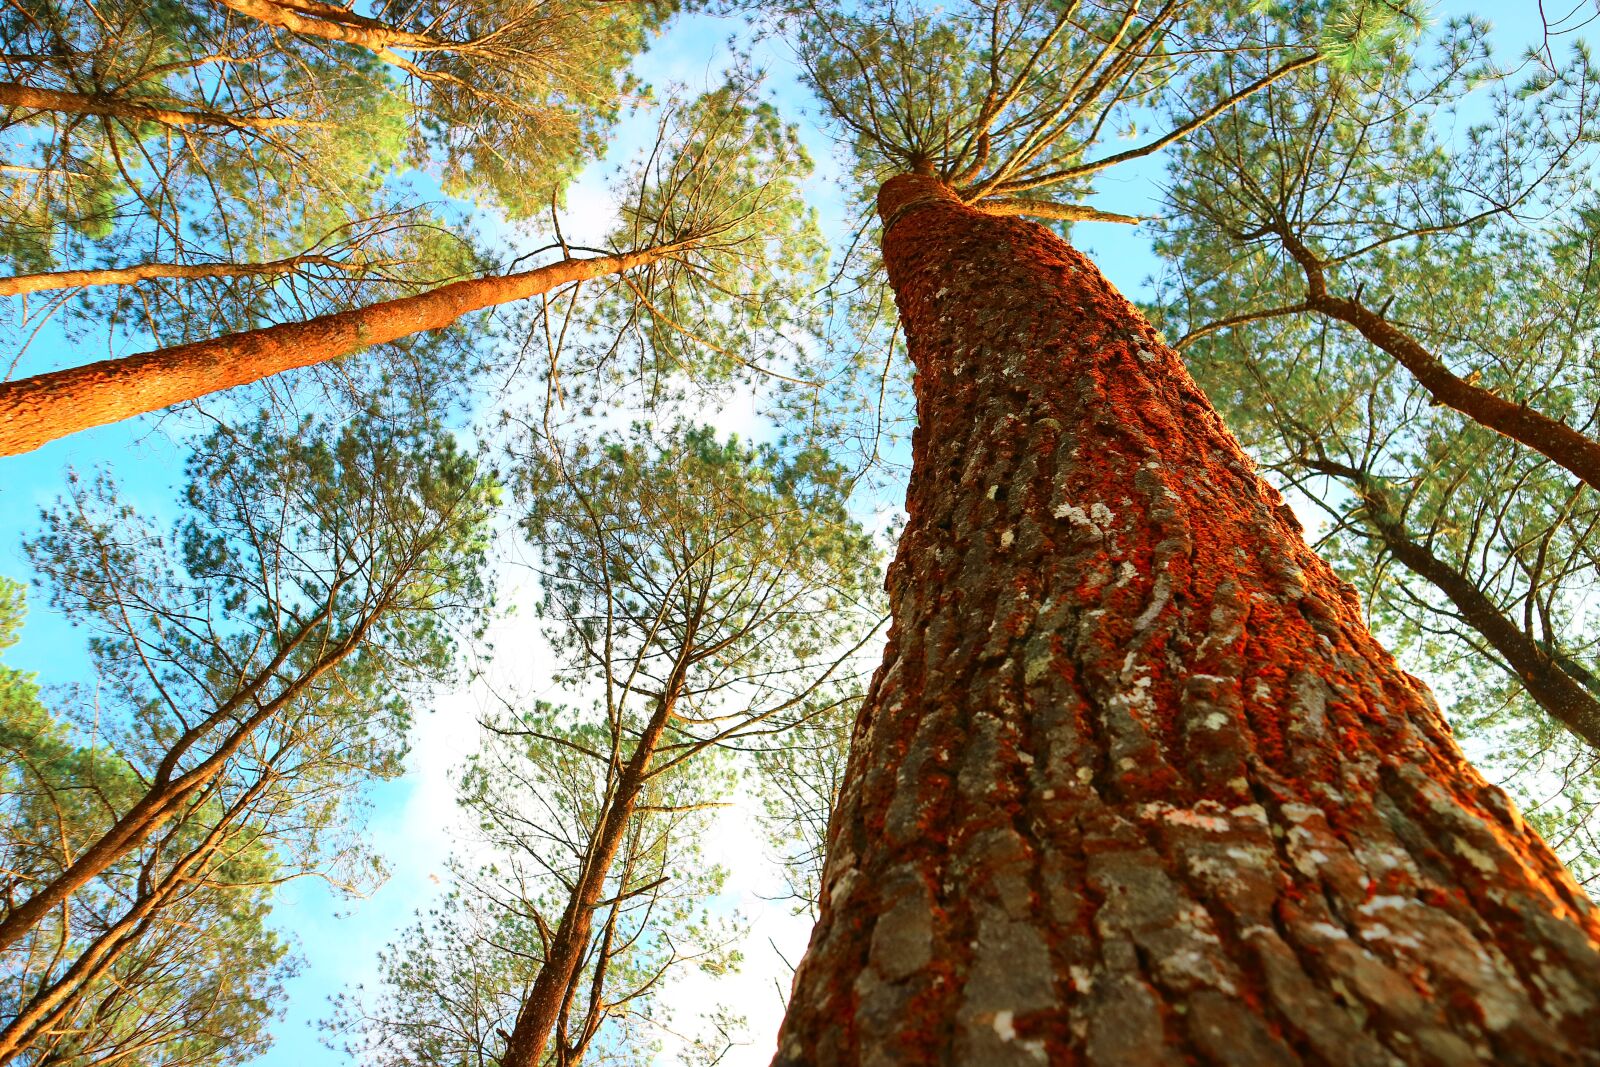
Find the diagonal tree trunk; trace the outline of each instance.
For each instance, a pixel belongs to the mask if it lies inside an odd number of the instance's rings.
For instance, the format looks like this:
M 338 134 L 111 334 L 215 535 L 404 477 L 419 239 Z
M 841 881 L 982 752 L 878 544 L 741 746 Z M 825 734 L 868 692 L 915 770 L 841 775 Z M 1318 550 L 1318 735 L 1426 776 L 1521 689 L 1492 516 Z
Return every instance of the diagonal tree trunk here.
M 280 0 L 218 0 L 222 5 L 266 25 L 293 33 L 347 44 L 364 49 L 387 62 L 419 76 L 428 76 L 411 61 L 399 55 L 396 50 L 416 52 L 472 52 L 477 42 L 444 40 L 431 35 L 406 32 L 336 5 L 315 0 L 299 3 L 285 3 Z
M 45 918 L 182 811 L 183 807 L 225 770 L 228 763 L 260 728 L 307 692 L 317 681 L 359 648 L 379 615 L 374 610 L 338 642 L 327 645 L 315 662 L 270 699 L 260 699 L 288 654 L 282 649 L 268 670 L 263 671 L 172 744 L 144 794 L 96 838 L 86 844 L 48 881 L 38 886 L 28 898 L 6 909 L 0 923 L 0 951 L 14 945 Z M 181 774 L 175 774 L 181 756 L 203 738 L 231 722 L 232 726 L 211 753 Z
M 682 656 L 667 686 L 618 778 L 616 788 L 606 803 L 588 853 L 531 989 L 527 992 L 499 1064 L 503 1067 L 538 1067 L 574 979 L 589 948 L 594 914 L 650 773 L 650 767 L 684 685 L 684 664 Z
M 1550 459 L 1590 486 L 1600 490 L 1600 442 L 1558 420 L 1521 403 L 1503 398 L 1488 388 L 1456 375 L 1447 365 L 1410 334 L 1359 302 L 1331 294 L 1328 290 L 1324 264 L 1289 227 L 1281 225 L 1275 230 L 1291 257 L 1301 266 L 1308 286 L 1303 304 L 1278 311 L 1311 310 L 1354 327 L 1365 339 L 1406 368 L 1437 404 L 1446 406 Z
M 297 273 L 308 267 L 317 266 L 348 273 L 356 273 L 372 269 L 378 265 L 317 254 L 302 255 L 255 263 L 224 262 L 191 264 L 155 262 L 108 268 L 55 271 L 0 277 L 0 298 L 62 289 L 135 284 L 144 281 L 168 279 L 185 281 L 250 277 L 273 277 Z
M 796 980 L 776 1064 L 1431 1065 L 1600 1063 L 1600 915 L 1506 799 L 1465 763 L 1425 686 L 1400 671 L 1363 625 L 1353 591 L 1307 548 L 1291 512 L 1262 480 L 1169 348 L 1085 258 L 1038 225 L 966 208 L 933 179 L 901 175 L 880 190 L 885 262 L 909 340 L 919 407 L 906 531 L 888 580 L 895 621 L 888 652 L 857 723 L 849 769 L 834 818 L 819 922 Z
M 576 282 L 622 272 L 660 260 L 685 246 L 682 242 L 613 255 L 569 259 L 521 273 L 455 282 L 423 293 L 293 323 L 252 330 L 21 379 L 0 384 L 0 456 L 24 453 L 71 433 L 161 409 L 289 370 L 326 362 L 366 347 L 445 327 L 470 312 L 531 297 Z
M 28 86 L 11 82 L 0 82 L 0 107 L 99 116 L 133 122 L 146 122 L 178 129 L 201 127 L 218 127 L 241 130 L 261 130 L 285 128 L 327 128 L 329 123 L 294 117 L 238 115 L 221 112 L 172 107 L 110 95 L 95 95 Z

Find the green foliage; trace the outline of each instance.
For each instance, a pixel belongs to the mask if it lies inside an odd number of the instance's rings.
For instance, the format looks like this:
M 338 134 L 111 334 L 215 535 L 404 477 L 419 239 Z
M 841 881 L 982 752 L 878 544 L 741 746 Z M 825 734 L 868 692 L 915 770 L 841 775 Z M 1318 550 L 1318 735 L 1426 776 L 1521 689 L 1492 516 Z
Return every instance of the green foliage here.
M 1392 360 L 1345 325 L 1313 317 L 1297 303 L 1308 286 L 1308 270 L 1292 255 L 1295 242 L 1319 262 L 1328 292 L 1367 307 L 1435 354 L 1457 376 L 1592 434 L 1595 430 L 1594 332 L 1581 327 L 1600 309 L 1592 202 L 1594 78 L 1581 50 L 1552 78 L 1539 69 L 1530 77 L 1496 67 L 1483 23 L 1462 19 L 1440 27 L 1415 54 L 1397 53 L 1369 68 L 1320 68 L 1283 80 L 1195 136 L 1176 153 L 1171 216 L 1158 247 L 1177 267 L 1157 309 L 1173 337 L 1191 331 L 1185 353 L 1191 369 L 1248 448 L 1325 512 L 1329 525 L 1321 547 L 1359 587 L 1386 642 L 1453 698 L 1452 715 L 1472 756 L 1533 810 L 1580 878 L 1596 874 L 1591 814 L 1600 789 L 1593 752 L 1555 731 L 1503 657 L 1453 600 L 1394 560 L 1369 496 L 1387 497 L 1386 521 L 1449 568 L 1584 686 L 1593 675 L 1600 638 L 1593 613 L 1596 501 L 1564 469 L 1439 405 Z
M 269 34 L 225 17 L 215 5 L 166 0 L 97 7 L 38 0 L 0 16 L 6 75 L 27 86 L 100 96 L 113 103 L 148 104 L 194 112 L 221 113 L 246 123 L 275 118 L 295 123 L 270 128 L 232 127 L 213 122 L 177 127 L 131 118 L 97 118 L 57 111 L 14 112 L 9 120 L 31 149 L 35 171 L 4 174 L 10 209 L 31 213 L 5 218 L 7 239 L 36 250 L 18 266 L 36 270 L 67 255 L 75 267 L 97 258 L 126 264 L 132 246 L 158 260 L 180 257 L 188 250 L 218 258 L 269 258 L 275 248 L 301 252 L 337 230 L 371 214 L 378 187 L 404 147 L 406 106 L 389 88 L 377 62 L 339 63 L 315 55 L 299 56 L 274 47 Z M 88 240 L 56 245 L 62 224 Z M 217 56 L 253 55 L 250 63 L 217 63 Z
M 799 353 L 795 338 L 814 328 L 816 291 L 824 285 L 828 255 L 814 213 L 801 190 L 813 166 L 792 124 L 783 121 L 773 104 L 760 99 L 758 81 L 741 74 L 724 85 L 688 101 L 672 100 L 663 105 L 654 141 L 629 168 L 617 190 L 622 218 L 606 243 L 616 249 L 674 246 L 673 252 L 639 270 L 606 280 L 579 311 L 587 333 L 563 350 L 554 342 L 551 363 L 559 366 L 562 385 L 585 405 L 614 402 L 620 391 L 648 408 L 687 387 L 713 392 L 759 380 L 790 366 Z M 561 334 L 572 311 L 549 307 L 546 316 L 562 316 Z
M 1418 36 L 1427 24 L 1429 3 L 1413 0 L 1253 0 L 1251 11 L 1283 24 L 1310 21 L 1319 26 L 1318 47 L 1330 66 L 1340 70 L 1375 69 L 1392 59 L 1397 49 Z
M 298 260 L 292 273 L 239 273 L 202 280 L 152 279 L 45 295 L 46 312 L 76 339 L 132 336 L 153 347 L 179 344 L 402 296 L 486 269 L 457 206 L 430 204 L 438 182 L 449 196 L 488 201 L 512 218 L 541 213 L 558 200 L 568 181 L 599 154 L 622 107 L 639 94 L 625 67 L 677 7 L 671 2 L 596 4 L 581 0 L 453 0 L 372 4 L 374 33 L 414 35 L 436 44 L 391 50 L 287 31 L 208 0 L 145 0 L 109 6 L 32 0 L 0 12 L 0 79 L 31 88 L 77 94 L 110 108 L 156 106 L 202 117 L 194 122 L 165 123 L 139 116 L 12 108 L 4 119 L 16 145 L 0 175 L 0 246 L 17 272 L 124 267 L 143 262 L 213 267 Z M 309 372 L 338 389 L 336 370 Z M 315 24 L 317 15 L 302 7 L 297 17 Z
M 0 739 L 7 914 L 47 885 L 76 875 L 75 863 L 128 827 L 143 803 L 166 805 L 167 818 L 119 847 L 71 893 L 71 907 L 53 910 L 7 952 L 12 1022 L 2 1038 L 63 1062 L 226 1063 L 260 1052 L 288 962 L 285 943 L 266 926 L 274 883 L 314 873 L 345 885 L 372 874 L 360 831 L 358 789 L 365 782 L 399 773 L 413 703 L 452 672 L 453 620 L 480 607 L 484 524 L 497 489 L 434 422 L 393 411 L 351 420 L 337 430 L 307 422 L 281 431 L 264 420 L 243 431 L 217 429 L 188 463 L 182 516 L 168 537 L 121 500 L 110 478 L 72 483 L 68 497 L 43 513 L 43 530 L 27 546 L 59 609 L 90 630 L 97 686 L 63 694 L 58 715 L 46 712 L 28 682 L 6 675 Z M 9 586 L 3 598 L 6 616 L 18 612 Z
M 936 176 L 972 203 L 1048 189 L 1057 201 L 1081 201 L 1098 170 L 1150 153 L 1223 107 L 1247 86 L 1217 78 L 1217 72 L 1246 55 L 1270 69 L 1314 61 L 1334 47 L 1348 66 L 1416 23 L 1415 5 L 1376 0 L 1275 4 L 1176 2 L 1148 10 L 1131 0 L 993 2 L 973 0 L 946 7 L 894 2 L 848 8 L 805 6 L 806 22 L 797 44 L 811 86 L 858 155 L 858 179 L 869 189 L 898 172 Z M 1136 131 L 1157 107 L 1177 113 L 1169 132 L 1116 152 L 1103 147 L 1114 130 Z
M 407 76 L 407 88 L 419 111 L 413 143 L 426 160 L 441 169 L 448 193 L 491 200 L 513 218 L 543 213 L 584 165 L 601 155 L 624 104 L 645 92 L 628 73 L 628 65 L 679 6 L 663 0 L 601 5 L 576 0 L 406 0 L 378 5 L 381 17 L 446 39 L 473 42 L 470 46 L 419 53 L 415 58 L 417 73 Z
M 661 431 L 639 426 L 610 444 L 562 450 L 534 440 L 518 459 L 516 490 L 528 513 L 523 527 L 539 550 L 545 618 L 561 661 L 554 678 L 575 697 L 570 704 L 510 701 L 485 717 L 483 742 L 460 778 L 462 803 L 475 829 L 480 862 L 458 864 L 453 890 L 384 956 L 384 988 L 376 999 L 342 999 L 338 1030 L 360 1034 L 349 1049 L 372 1063 L 493 1062 L 580 877 L 653 720 L 666 725 L 642 766 L 648 769 L 595 912 L 589 952 L 554 1037 L 559 1061 L 640 1062 L 667 1022 L 653 996 L 672 969 L 690 964 L 719 974 L 738 965 L 730 916 L 715 899 L 725 874 L 701 858 L 698 844 L 712 827 L 711 812 L 734 794 L 738 749 L 780 750 L 784 730 L 816 731 L 860 668 L 851 653 L 873 628 L 876 552 L 844 508 L 843 472 L 822 452 L 748 446 L 693 425 Z
M 293 971 L 283 940 L 265 926 L 268 891 L 256 882 L 277 872 L 277 864 L 248 831 L 230 837 L 224 860 L 188 870 L 198 883 L 170 896 L 158 919 L 130 928 L 125 918 L 154 887 L 163 887 L 163 866 L 155 856 L 119 867 L 80 892 L 72 910 L 55 916 L 5 956 L 8 978 L 2 1011 L 8 1024 L 34 1005 L 37 994 L 66 986 L 69 966 L 110 945 L 115 955 L 25 1045 L 38 1062 L 89 1063 L 111 1055 L 131 1064 L 223 1064 L 265 1050 L 265 1032 L 282 979 Z M 0 889 L 7 901 L 19 900 L 104 832 L 117 812 L 139 797 L 143 786 L 132 768 L 99 738 L 88 737 L 46 709 L 35 686 L 18 672 L 0 666 L 0 859 L 6 871 Z M 198 822 L 183 821 L 164 837 L 161 858 L 191 854 L 205 834 Z M 21 611 L 20 585 L 0 583 L 11 620 L 0 624 L 0 642 L 11 643 Z
M 871 622 L 879 575 L 874 544 L 846 511 L 847 473 L 820 449 L 808 448 L 787 456 L 780 447 L 719 440 L 709 427 L 680 426 L 664 433 L 639 425 L 628 436 L 601 447 L 580 441 L 565 456 L 546 449 L 531 452 L 519 471 L 518 495 L 529 504 L 524 529 L 541 550 L 545 617 L 564 622 L 552 639 L 587 670 L 629 661 L 658 682 L 669 673 L 680 649 L 703 641 L 712 677 L 733 670 L 777 687 L 784 673 L 808 674 L 863 621 Z M 693 615 L 663 598 L 664 591 L 706 601 Z M 707 682 L 707 693 L 719 692 L 722 684 Z M 698 688 L 691 678 L 686 690 L 692 698 Z M 778 674 L 768 664 L 789 661 Z

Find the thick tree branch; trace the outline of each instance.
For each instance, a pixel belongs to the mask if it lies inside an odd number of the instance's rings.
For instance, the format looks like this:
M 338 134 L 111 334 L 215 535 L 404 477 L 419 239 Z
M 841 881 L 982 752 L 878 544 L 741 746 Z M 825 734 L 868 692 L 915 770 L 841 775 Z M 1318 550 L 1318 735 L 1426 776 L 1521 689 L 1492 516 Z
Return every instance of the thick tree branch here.
M 1307 468 L 1342 480 L 1355 491 L 1363 503 L 1368 524 L 1388 552 L 1405 567 L 1440 590 L 1459 611 L 1463 620 L 1503 657 L 1529 693 L 1557 722 L 1590 747 L 1600 751 L 1600 702 L 1579 679 L 1570 675 L 1533 637 L 1509 618 L 1472 580 L 1411 535 L 1390 492 L 1374 477 L 1365 471 L 1333 461 L 1309 457 L 1302 460 Z
M 1022 216 L 1067 221 L 1089 221 L 1118 223 L 1136 225 L 1143 221 L 1140 217 L 1102 211 L 1086 205 L 1060 203 L 1047 200 L 1023 198 L 995 198 L 981 201 L 974 206 L 990 214 L 1002 216 Z
M 1437 403 L 1450 407 L 1486 427 L 1520 443 L 1552 460 L 1589 486 L 1600 489 L 1600 443 L 1559 421 L 1456 375 L 1416 339 L 1383 316 L 1354 300 L 1333 296 L 1328 290 L 1323 263 L 1287 225 L 1279 224 L 1274 229 L 1289 255 L 1303 268 L 1307 283 L 1306 308 L 1352 326 L 1367 340 L 1402 364 Z

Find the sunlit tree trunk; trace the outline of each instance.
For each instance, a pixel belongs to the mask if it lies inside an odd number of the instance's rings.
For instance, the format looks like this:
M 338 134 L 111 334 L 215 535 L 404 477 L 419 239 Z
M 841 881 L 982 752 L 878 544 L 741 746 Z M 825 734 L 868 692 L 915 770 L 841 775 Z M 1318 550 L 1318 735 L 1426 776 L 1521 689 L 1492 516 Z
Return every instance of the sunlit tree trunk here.
M 1567 1064 L 1600 1062 L 1600 917 L 1541 840 L 1463 759 L 1426 688 L 1400 670 L 1363 625 L 1354 592 L 1308 549 L 1290 509 L 1266 486 L 1172 352 L 1088 260 L 1039 225 L 964 207 L 932 179 L 901 176 L 883 186 L 884 256 L 916 366 L 919 413 L 905 535 L 889 577 L 895 629 L 860 719 L 833 827 L 819 922 L 797 976 L 776 1062 L 783 1065 L 880 1064 Z
M 394 59 L 392 49 L 431 51 L 448 50 L 452 44 L 461 45 L 425 34 L 409 33 L 357 14 L 352 10 L 316 0 L 300 3 L 284 3 L 279 0 L 220 0 L 226 7 L 271 26 L 292 32 L 350 44 L 366 49 L 388 60 Z
M 125 267 L 47 272 L 0 277 L 0 298 L 62 289 L 134 284 L 154 280 L 204 280 L 291 275 L 312 266 L 337 271 L 355 273 L 379 266 L 317 254 L 305 254 L 260 263 L 143 263 Z
M 68 434 L 164 408 L 296 368 L 323 363 L 369 346 L 448 326 L 465 314 L 551 291 L 568 284 L 626 271 L 659 260 L 682 246 L 670 245 L 621 254 L 566 260 L 522 273 L 456 282 L 422 293 L 290 324 L 273 326 L 44 374 L 0 384 L 0 457 L 29 451 Z

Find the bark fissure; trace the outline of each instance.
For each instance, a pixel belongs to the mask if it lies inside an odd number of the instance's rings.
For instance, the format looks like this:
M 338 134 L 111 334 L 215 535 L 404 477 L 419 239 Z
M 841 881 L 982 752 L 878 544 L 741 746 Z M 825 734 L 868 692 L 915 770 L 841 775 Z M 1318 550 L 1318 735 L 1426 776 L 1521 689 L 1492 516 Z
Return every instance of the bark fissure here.
M 982 213 L 926 177 L 902 176 L 883 187 L 884 255 L 915 365 L 919 414 L 905 534 L 888 582 L 895 617 L 888 652 L 860 716 L 830 838 L 821 912 L 781 1036 L 776 1064 L 1352 1064 L 1600 1064 L 1600 922 L 1586 897 L 1503 797 L 1467 766 L 1424 686 L 1403 674 L 1365 629 L 1355 592 L 1311 552 L 1283 500 L 1263 482 L 1170 349 L 1084 258 L 1037 224 Z

